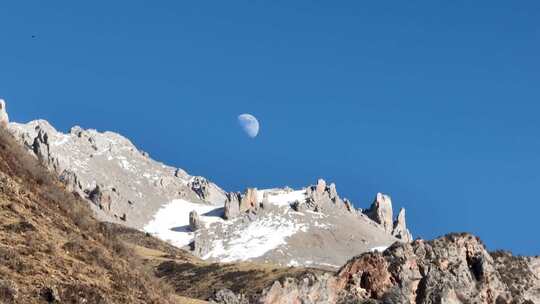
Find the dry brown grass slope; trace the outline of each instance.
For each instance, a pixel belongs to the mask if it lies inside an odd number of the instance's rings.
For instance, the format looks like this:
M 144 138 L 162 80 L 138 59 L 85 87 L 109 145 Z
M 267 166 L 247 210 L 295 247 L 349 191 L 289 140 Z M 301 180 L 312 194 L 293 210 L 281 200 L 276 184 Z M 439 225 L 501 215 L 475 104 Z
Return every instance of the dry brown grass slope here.
M 147 269 L 173 286 L 178 295 L 204 300 L 210 299 L 214 293 L 222 289 L 229 289 L 235 293 L 244 295 L 254 303 L 264 289 L 270 286 L 276 281 L 282 281 L 286 278 L 296 278 L 305 277 L 307 273 L 322 274 L 324 270 L 288 267 L 280 267 L 272 264 L 256 263 L 212 263 L 204 261 L 187 252 L 174 247 L 147 234 L 133 229 L 113 224 L 108 224 L 110 230 L 132 248 L 136 254 L 144 258 Z
M 67 193 L 56 177 L 52 175 L 22 148 L 15 141 L 5 130 L 0 129 L 0 303 L 169 303 L 189 303 L 190 299 L 184 299 L 174 296 L 174 291 L 158 280 L 142 266 L 141 260 L 112 233 L 108 226 L 94 219 L 86 203 L 72 193 Z

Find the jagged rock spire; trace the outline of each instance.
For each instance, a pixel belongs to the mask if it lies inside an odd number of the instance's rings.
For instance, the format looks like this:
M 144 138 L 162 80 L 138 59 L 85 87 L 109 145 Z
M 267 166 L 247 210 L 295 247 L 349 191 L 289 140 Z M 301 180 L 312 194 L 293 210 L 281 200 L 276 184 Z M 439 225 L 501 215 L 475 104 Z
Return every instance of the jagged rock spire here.
M 406 226 L 405 209 L 401 209 L 395 221 L 393 219 L 393 210 L 391 198 L 387 195 L 378 192 L 376 197 L 370 208 L 363 212 L 372 220 L 381 225 L 385 232 L 405 242 L 409 242 L 412 241 L 412 236 Z
M 365 211 L 365 214 L 374 221 L 382 226 L 382 227 L 387 233 L 391 234 L 393 229 L 393 214 L 392 203 L 391 198 L 387 195 L 378 192 L 374 201 L 369 209 Z
M 412 236 L 408 229 L 407 230 L 406 221 L 405 210 L 406 209 L 402 208 L 399 213 L 395 221 L 394 220 L 392 235 L 400 239 L 405 242 L 411 242 L 412 240 Z

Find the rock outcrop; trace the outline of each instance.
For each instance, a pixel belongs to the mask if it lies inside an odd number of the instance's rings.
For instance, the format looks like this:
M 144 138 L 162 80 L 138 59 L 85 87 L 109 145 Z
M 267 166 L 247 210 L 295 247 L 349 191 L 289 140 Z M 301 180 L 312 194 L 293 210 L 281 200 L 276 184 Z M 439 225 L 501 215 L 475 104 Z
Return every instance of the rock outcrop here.
M 236 192 L 230 192 L 226 194 L 226 200 L 224 206 L 224 218 L 228 220 L 238 217 L 240 214 L 240 206 L 241 194 Z
M 192 231 L 196 231 L 200 229 L 202 226 L 202 224 L 199 215 L 196 211 L 191 211 L 189 215 L 189 225 Z
M 316 275 L 311 273 L 300 279 L 290 278 L 285 278 L 282 282 L 276 281 L 272 286 L 265 290 L 257 303 L 264 304 L 284 304 L 307 303 L 336 303 L 337 299 L 336 286 L 336 279 L 328 273 Z
M 65 185 L 67 190 L 70 192 L 76 192 L 80 193 L 83 189 L 81 184 L 76 173 L 70 170 L 65 170 L 60 174 L 59 178 Z
M 391 234 L 393 229 L 393 215 L 392 202 L 390 197 L 386 195 L 378 192 L 374 201 L 369 209 L 365 211 L 366 215 L 381 226 L 386 232 Z
M 534 270 L 537 260 L 533 258 L 513 257 L 510 253 L 500 252 L 490 254 L 479 239 L 469 234 L 452 234 L 430 241 L 417 240 L 411 243 L 396 243 L 382 253 L 378 252 L 365 253 L 350 260 L 333 276 L 309 276 L 277 282 L 262 293 L 259 301 L 266 304 L 275 303 L 338 303 L 342 304 L 357 303 L 392 304 L 466 304 L 470 303 L 487 304 L 527 304 L 540 303 L 540 280 Z
M 209 195 L 209 183 L 205 178 L 201 177 L 194 177 L 192 181 L 189 183 L 189 187 L 198 195 L 200 199 L 205 200 Z M 175 174 L 179 172 L 177 171 L 176 170 Z
M 393 219 L 393 208 L 391 198 L 387 195 L 381 193 L 377 193 L 376 197 L 369 209 L 363 211 L 368 217 L 380 225 L 385 232 L 405 242 L 409 242 L 412 241 L 412 236 L 407 228 L 406 224 L 405 209 L 401 209 L 395 221 Z
M 117 197 L 116 189 L 112 188 L 113 189 L 108 189 L 102 185 L 96 185 L 96 187 L 87 194 L 90 201 L 91 201 L 101 209 L 104 209 L 110 211 Z
M 224 206 L 224 218 L 229 220 L 237 217 L 250 211 L 255 211 L 265 202 L 259 203 L 258 199 L 257 188 L 249 188 L 242 194 L 235 192 L 231 192 L 226 194 L 226 200 Z
M 240 203 L 240 212 L 245 212 L 251 210 L 256 209 L 259 207 L 257 195 L 257 189 L 255 188 L 248 188 L 245 192 L 245 193 L 242 197 Z
M 7 127 L 9 123 L 9 117 L 7 113 L 6 104 L 4 100 L 2 99 L 0 99 L 0 127 L 4 128 L 8 128 Z
M 316 187 L 316 192 L 318 195 L 322 195 L 325 190 L 326 192 L 326 181 L 323 179 L 318 179 Z
M 489 254 L 478 238 L 468 234 L 453 234 L 428 242 L 420 240 L 404 244 L 396 244 L 383 253 L 376 252 L 364 254 L 349 261 L 337 274 L 338 287 L 347 297 L 362 300 L 372 299 L 387 303 L 416 303 L 420 304 L 437 303 L 527 303 L 526 291 L 519 291 L 505 283 L 497 265 L 497 261 Z M 524 264 L 519 268 L 527 272 L 528 267 Z

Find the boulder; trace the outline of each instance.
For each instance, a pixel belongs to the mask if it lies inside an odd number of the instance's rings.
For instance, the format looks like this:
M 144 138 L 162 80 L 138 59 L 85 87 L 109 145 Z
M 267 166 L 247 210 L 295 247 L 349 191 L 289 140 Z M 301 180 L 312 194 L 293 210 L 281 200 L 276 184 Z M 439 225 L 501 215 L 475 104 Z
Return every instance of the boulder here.
M 9 117 L 7 113 L 6 104 L 4 100 L 2 99 L 0 99 L 0 127 L 7 128 L 9 123 Z
M 370 208 L 363 212 L 371 219 L 377 223 L 389 234 L 391 234 L 393 230 L 393 214 L 391 198 L 388 196 L 381 193 L 377 193 L 376 197 Z
M 196 231 L 203 227 L 198 213 L 195 211 L 191 211 L 189 215 L 189 224 L 192 231 Z

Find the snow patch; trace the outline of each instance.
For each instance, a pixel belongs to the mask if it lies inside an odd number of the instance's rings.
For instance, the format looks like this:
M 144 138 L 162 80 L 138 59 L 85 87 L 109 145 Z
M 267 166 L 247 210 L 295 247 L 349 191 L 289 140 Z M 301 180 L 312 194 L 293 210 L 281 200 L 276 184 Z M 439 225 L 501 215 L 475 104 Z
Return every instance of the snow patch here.
M 211 250 L 202 259 L 214 258 L 223 262 L 245 261 L 254 258 L 262 256 L 266 253 L 286 243 L 286 239 L 299 231 L 307 229 L 304 224 L 299 224 L 292 220 L 284 218 L 280 214 L 258 219 L 232 232 L 232 236 L 225 240 L 216 240 L 212 243 Z
M 189 212 L 196 211 L 200 216 L 201 220 L 205 226 L 215 222 L 224 221 L 215 214 L 219 214 L 218 210 L 223 208 L 219 206 L 206 205 L 193 203 L 182 199 L 177 199 L 164 205 L 154 216 L 153 220 L 148 223 L 143 229 L 146 232 L 150 233 L 159 238 L 177 247 L 184 247 L 188 245 L 193 241 L 194 235 L 189 226 Z

